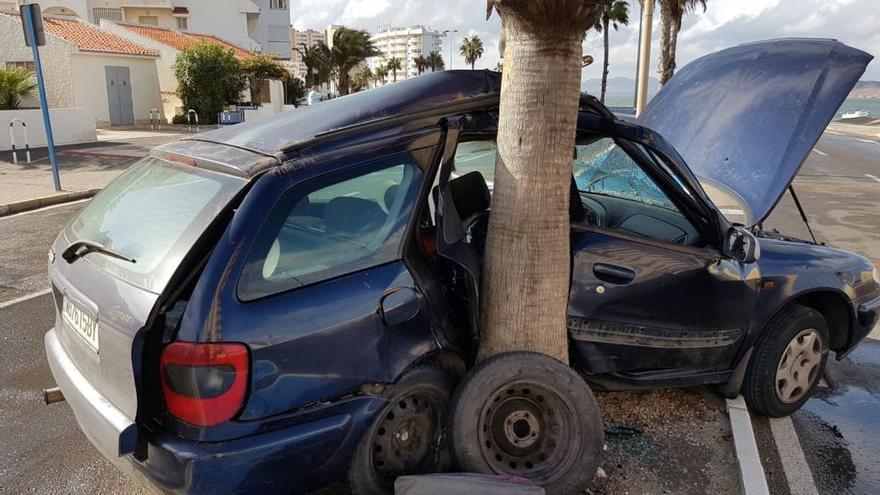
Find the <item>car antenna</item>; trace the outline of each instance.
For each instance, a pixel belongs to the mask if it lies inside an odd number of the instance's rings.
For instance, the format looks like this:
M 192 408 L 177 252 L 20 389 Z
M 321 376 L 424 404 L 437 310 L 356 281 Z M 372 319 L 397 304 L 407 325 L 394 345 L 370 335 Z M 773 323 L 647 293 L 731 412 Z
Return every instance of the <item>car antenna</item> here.
M 803 208 L 793 187 L 790 183 L 788 188 L 794 202 L 799 212 L 802 219 L 805 224 L 814 244 L 819 244 L 812 230 L 807 216 Z

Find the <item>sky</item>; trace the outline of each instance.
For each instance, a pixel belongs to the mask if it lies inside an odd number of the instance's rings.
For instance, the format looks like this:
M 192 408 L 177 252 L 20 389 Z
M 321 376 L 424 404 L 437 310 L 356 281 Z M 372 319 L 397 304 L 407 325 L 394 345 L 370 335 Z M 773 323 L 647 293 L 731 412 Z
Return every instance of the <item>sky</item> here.
M 820 37 L 833 38 L 876 55 L 880 54 L 880 0 L 707 0 L 708 7 L 706 12 L 698 11 L 687 16 L 679 36 L 677 63 L 679 67 L 702 55 L 744 42 L 783 37 Z M 495 14 L 489 21 L 485 20 L 486 0 L 291 0 L 291 18 L 294 28 L 324 29 L 328 24 L 339 24 L 374 32 L 385 26 L 427 25 L 438 30 L 459 30 L 450 34 L 453 68 L 463 68 L 465 64 L 457 51 L 463 37 L 476 34 L 484 41 L 484 55 L 477 63 L 477 68 L 494 68 L 499 60 L 498 41 L 500 22 Z M 639 8 L 637 0 L 630 0 L 631 22 L 610 34 L 610 76 L 634 78 L 637 57 Z M 597 62 L 584 70 L 584 80 L 601 77 L 602 34 L 591 30 L 584 40 L 584 54 L 593 54 Z M 656 77 L 656 63 L 659 50 L 659 11 L 655 16 L 651 75 Z M 864 80 L 880 80 L 880 62 L 874 61 L 868 68 Z M 449 69 L 450 44 L 444 41 L 443 55 Z

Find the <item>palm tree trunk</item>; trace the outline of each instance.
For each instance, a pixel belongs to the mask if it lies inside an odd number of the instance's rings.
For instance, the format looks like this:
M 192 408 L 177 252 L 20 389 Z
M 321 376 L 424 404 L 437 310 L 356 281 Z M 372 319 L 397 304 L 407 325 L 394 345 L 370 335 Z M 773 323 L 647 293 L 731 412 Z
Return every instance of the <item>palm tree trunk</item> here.
M 607 86 L 607 82 L 609 71 L 609 19 L 606 14 L 603 18 L 603 30 L 604 56 L 600 100 L 604 105 Z
M 670 4 L 676 0 L 661 0 L 661 26 L 660 49 L 660 60 L 658 68 L 658 72 L 660 84 L 663 85 L 671 78 L 674 71 L 674 61 L 672 53 L 670 49 L 672 41 L 673 33 L 672 35 L 674 21 L 672 12 L 673 8 Z
M 471 64 L 472 71 L 473 70 L 475 69 L 475 61 L 472 61 Z
M 673 18 L 670 28 L 668 52 L 667 59 L 666 71 L 668 75 L 664 84 L 673 76 L 677 67 L 676 59 L 677 53 L 677 36 L 681 29 L 682 17 Z
M 571 18 L 581 2 L 572 1 L 562 6 L 550 25 L 530 25 L 527 15 L 505 14 L 503 6 L 498 9 L 507 31 L 502 83 L 493 197 L 484 261 L 481 313 L 482 319 L 480 359 L 505 351 L 526 350 L 541 352 L 568 363 L 566 319 L 570 269 L 570 226 L 569 209 L 572 163 L 581 77 L 582 40 L 587 24 L 575 26 Z M 515 12 L 517 5 L 528 12 L 528 2 L 500 2 Z

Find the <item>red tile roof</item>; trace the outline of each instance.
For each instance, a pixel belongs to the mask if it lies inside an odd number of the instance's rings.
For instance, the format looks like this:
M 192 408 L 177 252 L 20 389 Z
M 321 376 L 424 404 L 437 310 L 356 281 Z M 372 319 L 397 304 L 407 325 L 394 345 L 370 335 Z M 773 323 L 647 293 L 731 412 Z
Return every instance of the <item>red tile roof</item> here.
M 120 23 L 119 25 L 136 33 L 179 50 L 192 48 L 200 42 L 206 42 L 220 45 L 227 49 L 231 49 L 238 58 L 248 58 L 254 54 L 221 38 L 211 35 L 177 31 L 172 29 L 141 25 Z
M 67 18 L 47 16 L 43 18 L 44 29 L 50 34 L 66 40 L 76 45 L 80 51 L 129 55 L 150 56 L 159 56 L 156 51 L 142 46 L 106 31 L 92 24 L 72 18 Z M 3 13 L 14 18 L 20 22 L 20 15 L 13 13 Z

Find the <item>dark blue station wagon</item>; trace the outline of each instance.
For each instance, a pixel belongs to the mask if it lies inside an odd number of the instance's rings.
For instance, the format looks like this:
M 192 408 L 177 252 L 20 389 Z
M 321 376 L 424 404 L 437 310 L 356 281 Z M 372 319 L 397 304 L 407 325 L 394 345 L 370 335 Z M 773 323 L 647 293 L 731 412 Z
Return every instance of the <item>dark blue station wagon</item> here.
M 480 262 L 490 208 L 501 75 L 484 71 L 442 71 L 254 122 L 195 136 L 157 149 L 106 187 L 59 236 L 50 250 L 49 272 L 58 318 L 44 339 L 51 370 L 83 431 L 102 454 L 128 473 L 172 493 L 298 493 L 347 478 L 356 493 L 386 493 L 396 475 L 441 469 L 444 409 L 452 382 L 473 364 L 478 336 Z M 760 225 L 780 199 L 835 112 L 872 57 L 830 40 L 784 40 L 739 46 L 697 60 L 680 71 L 636 123 L 618 119 L 591 96 L 582 96 L 572 170 L 571 207 L 572 278 L 568 314 L 572 365 L 594 385 L 612 389 L 719 384 L 726 395 L 743 393 L 754 411 L 771 416 L 790 414 L 809 398 L 830 352 L 845 356 L 874 326 L 880 306 L 878 271 L 860 255 L 763 231 Z

